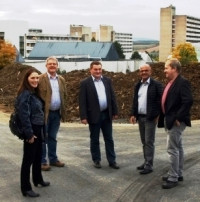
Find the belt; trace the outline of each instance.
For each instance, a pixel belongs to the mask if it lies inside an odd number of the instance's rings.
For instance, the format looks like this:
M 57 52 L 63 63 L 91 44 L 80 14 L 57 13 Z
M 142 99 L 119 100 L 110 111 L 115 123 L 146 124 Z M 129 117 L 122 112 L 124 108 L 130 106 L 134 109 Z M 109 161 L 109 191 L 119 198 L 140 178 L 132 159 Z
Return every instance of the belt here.
M 108 109 L 104 109 L 106 110 L 101 111 L 101 113 L 108 112 Z
M 59 112 L 61 110 L 59 109 L 55 110 L 48 110 L 51 112 Z
M 139 117 L 146 117 L 146 114 L 138 114 Z

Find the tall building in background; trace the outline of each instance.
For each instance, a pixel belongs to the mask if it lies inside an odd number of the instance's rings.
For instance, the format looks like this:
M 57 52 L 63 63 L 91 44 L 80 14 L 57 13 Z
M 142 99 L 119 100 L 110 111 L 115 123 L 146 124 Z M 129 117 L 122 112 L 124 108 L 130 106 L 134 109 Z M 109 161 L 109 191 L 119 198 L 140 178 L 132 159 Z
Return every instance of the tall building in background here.
M 130 59 L 131 56 L 133 51 L 133 38 L 131 33 L 119 33 L 114 31 L 113 26 L 107 25 L 100 25 L 98 30 L 96 32 L 92 32 L 90 27 L 88 27 L 81 25 L 70 25 L 70 36 L 76 36 L 81 37 L 82 41 L 88 41 L 88 42 L 92 40 L 92 38 L 96 40 L 94 41 L 101 42 L 114 42 L 116 41 L 120 43 L 122 47 L 126 59 Z
M 92 34 L 91 27 L 87 27 L 82 25 L 70 25 L 70 36 L 82 38 L 82 41 L 91 41 L 92 37 Z
M 100 25 L 99 32 L 99 41 L 104 42 L 110 42 L 111 40 L 111 35 L 113 30 L 113 26 L 105 25 Z
M 112 40 L 113 42 L 118 41 L 116 42 L 120 43 L 121 46 L 123 50 L 124 56 L 125 54 L 126 59 L 130 59 L 132 55 L 133 51 L 133 37 L 131 33 L 120 33 L 113 31 L 112 34 Z
M 170 5 L 169 7 L 165 8 L 161 8 L 160 13 L 160 36 L 159 57 L 159 61 L 164 62 L 171 53 L 174 47 L 181 43 L 188 42 L 193 43 L 191 44 L 199 43 L 200 41 L 200 19 L 198 18 L 193 17 L 184 15 L 176 15 L 176 9 L 174 6 Z
M 125 56 L 125 59 L 130 59 L 133 51 L 133 40 L 132 33 L 119 33 L 113 30 L 113 26 L 105 25 L 100 25 L 99 32 L 99 41 L 104 42 L 113 42 L 117 41 L 121 45 L 123 52 Z

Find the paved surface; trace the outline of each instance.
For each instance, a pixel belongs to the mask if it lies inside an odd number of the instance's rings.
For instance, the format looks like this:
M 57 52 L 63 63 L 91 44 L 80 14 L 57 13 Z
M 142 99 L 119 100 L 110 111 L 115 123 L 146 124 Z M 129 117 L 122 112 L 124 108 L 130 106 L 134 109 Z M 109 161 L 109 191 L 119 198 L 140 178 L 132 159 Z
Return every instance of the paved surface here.
M 51 182 L 51 186 L 43 188 L 39 187 L 33 189 L 41 195 L 39 198 L 33 199 L 22 196 L 20 190 L 19 177 L 22 154 L 22 142 L 12 135 L 9 131 L 7 121 L 1 121 L 0 126 L 1 133 L 0 144 L 1 151 L 0 154 L 0 201 L 5 202 L 32 201 L 65 202 L 131 202 L 135 201 L 142 202 L 180 202 L 184 201 L 191 202 L 200 202 L 200 121 L 193 121 L 193 128 L 187 128 L 184 135 L 185 158 L 184 181 L 179 183 L 179 186 L 169 190 L 163 190 L 161 187 L 161 176 L 167 172 L 168 168 L 168 157 L 166 151 L 166 135 L 163 129 L 158 129 L 156 136 L 156 146 L 155 155 L 154 172 L 144 176 L 139 174 L 135 167 L 143 163 L 142 149 L 139 137 L 137 125 L 125 124 L 114 124 L 114 133 L 115 145 L 117 156 L 117 161 L 120 166 L 120 170 L 114 170 L 109 168 L 105 156 L 104 144 L 101 136 L 102 165 L 101 169 L 93 168 L 89 148 L 89 142 L 88 127 L 80 124 L 62 124 L 58 137 L 58 152 L 60 159 L 66 163 L 65 168 L 60 168 L 52 167 L 52 170 L 48 172 L 43 172 L 44 179 Z

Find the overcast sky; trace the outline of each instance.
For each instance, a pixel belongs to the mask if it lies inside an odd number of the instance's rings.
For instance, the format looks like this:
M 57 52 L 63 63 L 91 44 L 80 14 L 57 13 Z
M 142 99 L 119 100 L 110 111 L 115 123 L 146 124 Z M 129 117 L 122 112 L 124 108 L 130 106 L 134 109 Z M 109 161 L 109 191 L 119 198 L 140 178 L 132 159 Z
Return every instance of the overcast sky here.
M 48 34 L 69 34 L 69 28 L 70 24 L 81 25 L 87 26 L 92 28 L 92 31 L 96 31 L 99 27 L 100 24 L 113 26 L 114 30 L 117 32 L 133 33 L 133 38 L 147 38 L 159 40 L 160 30 L 160 8 L 164 8 L 170 6 L 171 4 L 176 7 L 176 15 L 189 15 L 195 17 L 200 18 L 200 0 L 124 0 L 16 0 L 18 1 L 10 0 L 0 1 L 0 20 L 24 20 L 28 22 L 30 28 L 38 28 L 43 29 L 43 33 Z

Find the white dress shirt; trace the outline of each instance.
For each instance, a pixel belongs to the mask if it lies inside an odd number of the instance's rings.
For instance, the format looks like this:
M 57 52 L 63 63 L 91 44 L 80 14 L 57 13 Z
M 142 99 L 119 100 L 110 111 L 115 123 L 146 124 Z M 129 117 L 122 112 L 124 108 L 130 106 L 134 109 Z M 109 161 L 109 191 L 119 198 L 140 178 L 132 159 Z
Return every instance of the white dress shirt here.
M 146 115 L 147 113 L 147 92 L 150 81 L 150 77 L 146 82 L 142 82 L 141 80 L 141 84 L 138 92 L 138 114 L 142 114 Z
M 105 87 L 102 80 L 102 76 L 99 80 L 96 79 L 92 76 L 94 83 L 97 93 L 100 107 L 100 110 L 103 111 L 107 109 L 107 99 L 106 94 Z
M 60 93 L 59 88 L 58 80 L 58 76 L 57 73 L 55 77 L 53 77 L 48 73 L 47 72 L 51 86 L 52 91 L 51 102 L 50 106 L 50 110 L 59 110 L 61 105 Z

